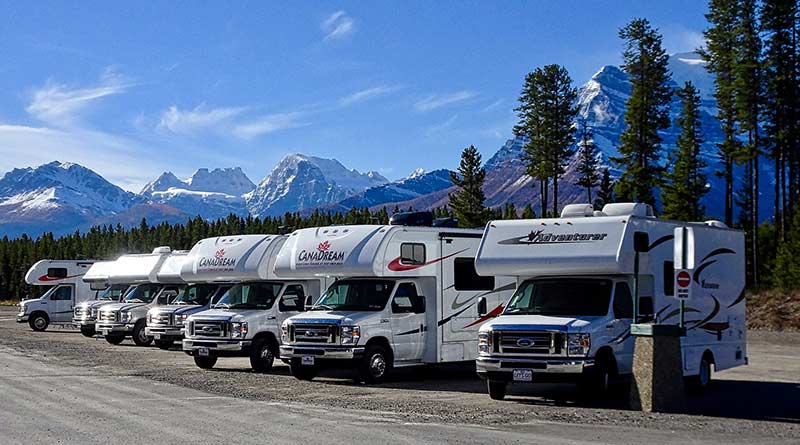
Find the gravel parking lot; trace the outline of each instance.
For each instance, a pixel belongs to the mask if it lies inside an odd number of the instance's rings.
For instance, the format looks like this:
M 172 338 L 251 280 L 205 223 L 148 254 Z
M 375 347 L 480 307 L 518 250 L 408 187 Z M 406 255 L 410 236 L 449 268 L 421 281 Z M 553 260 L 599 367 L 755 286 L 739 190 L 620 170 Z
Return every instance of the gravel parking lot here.
M 621 434 L 646 436 L 651 431 L 679 440 L 746 442 L 774 442 L 800 439 L 800 333 L 753 332 L 749 334 L 749 366 L 715 374 L 713 385 L 705 395 L 690 398 L 690 414 L 641 414 L 627 409 L 624 387 L 613 400 L 599 401 L 585 398 L 570 385 L 512 386 L 506 401 L 493 401 L 485 394 L 485 386 L 468 366 L 452 366 L 407 370 L 398 373 L 386 384 L 379 386 L 355 385 L 344 375 L 325 375 L 309 383 L 296 380 L 288 374 L 288 367 L 280 363 L 272 374 L 263 375 L 250 372 L 248 359 L 220 359 L 214 370 L 204 371 L 195 367 L 192 359 L 177 350 L 163 351 L 153 347 L 141 348 L 128 341 L 115 347 L 100 339 L 85 338 L 73 330 L 52 328 L 42 333 L 32 332 L 27 325 L 14 322 L 15 308 L 0 308 L 0 347 L 50 366 L 78 367 L 99 375 L 136 377 L 239 399 L 270 402 L 289 407 L 306 407 L 325 410 L 330 408 L 386 414 L 405 422 L 456 425 L 468 424 L 511 431 L 530 424 L 585 425 L 588 432 L 613 428 Z M 0 393 L 4 383 L 0 376 Z

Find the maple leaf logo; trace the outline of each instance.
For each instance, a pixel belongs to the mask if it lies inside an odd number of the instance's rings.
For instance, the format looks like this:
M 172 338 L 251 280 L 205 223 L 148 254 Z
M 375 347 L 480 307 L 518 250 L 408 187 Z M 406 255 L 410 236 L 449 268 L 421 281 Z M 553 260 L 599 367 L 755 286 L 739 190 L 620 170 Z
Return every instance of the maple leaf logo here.
M 220 249 L 215 252 L 215 258 L 223 258 L 225 255 L 225 251 L 224 249 Z
M 527 237 L 529 242 L 533 242 L 537 237 L 543 233 L 543 230 L 540 230 L 536 231 L 531 231 Z
M 330 241 L 324 241 L 318 245 L 317 250 L 321 252 L 325 252 L 329 250 L 331 246 L 329 242 Z

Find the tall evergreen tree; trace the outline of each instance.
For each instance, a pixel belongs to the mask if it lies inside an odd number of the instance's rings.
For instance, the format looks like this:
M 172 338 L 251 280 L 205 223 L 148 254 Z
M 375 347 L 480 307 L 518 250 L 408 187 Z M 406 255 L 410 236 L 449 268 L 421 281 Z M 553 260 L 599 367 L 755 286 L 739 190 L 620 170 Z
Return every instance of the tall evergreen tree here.
M 479 227 L 484 225 L 489 218 L 487 209 L 485 205 L 485 196 L 482 188 L 485 180 L 486 173 L 482 165 L 482 159 L 480 154 L 474 146 L 471 145 L 463 150 L 458 172 L 451 172 L 451 181 L 461 189 L 449 195 L 450 206 L 461 227 Z
M 614 192 L 614 182 L 611 180 L 610 173 L 608 168 L 603 168 L 597 198 L 594 203 L 594 207 L 599 210 L 606 204 L 612 203 L 615 201 Z
M 700 221 L 704 215 L 704 209 L 700 202 L 701 198 L 706 194 L 706 177 L 703 171 L 706 165 L 700 156 L 700 151 L 703 138 L 701 131 L 700 110 L 700 96 L 698 91 L 691 82 L 686 82 L 683 88 L 679 89 L 677 93 L 681 100 L 681 114 L 676 120 L 676 125 L 680 130 L 675 149 L 670 155 L 670 163 L 671 169 L 667 172 L 663 196 L 663 215 L 668 218 L 685 221 Z
M 723 168 L 717 172 L 725 180 L 725 210 L 724 221 L 728 226 L 733 226 L 734 192 L 734 179 L 733 175 L 734 159 L 740 145 L 736 137 L 737 115 L 734 100 L 734 67 L 736 63 L 735 49 L 737 44 L 736 29 L 738 18 L 738 0 L 709 0 L 709 11 L 705 16 L 711 26 L 703 32 L 706 40 L 706 47 L 698 50 L 706 61 L 706 68 L 714 77 L 715 88 L 714 95 L 717 105 L 717 118 L 720 123 L 724 136 L 724 140 L 717 144 L 719 157 Z
M 661 156 L 661 138 L 658 132 L 670 126 L 668 106 L 671 98 L 670 75 L 668 68 L 668 56 L 663 48 L 661 35 L 652 27 L 647 19 L 635 19 L 619 31 L 619 35 L 625 42 L 622 67 L 629 77 L 631 84 L 631 95 L 626 103 L 625 128 L 620 139 L 619 152 L 620 156 L 612 159 L 622 170 L 622 174 L 617 182 L 616 189 L 621 198 L 655 205 L 656 199 L 654 190 L 658 185 L 663 170 L 659 163 Z
M 542 214 L 548 213 L 548 186 L 552 181 L 553 189 L 553 214 L 558 214 L 558 195 L 559 181 L 564 172 L 569 159 L 573 154 L 574 134 L 575 130 L 573 123 L 577 114 L 577 91 L 565 67 L 557 65 L 547 65 L 527 75 L 519 100 L 520 106 L 515 109 L 520 120 L 514 129 L 515 134 L 528 137 L 524 157 L 528 164 L 528 174 L 539 182 L 542 195 Z
M 598 170 L 599 164 L 597 147 L 593 140 L 594 136 L 585 118 L 581 118 L 578 122 L 578 171 L 579 177 L 576 185 L 585 188 L 587 192 L 587 203 L 592 203 L 592 189 L 598 185 L 600 178 L 600 174 Z

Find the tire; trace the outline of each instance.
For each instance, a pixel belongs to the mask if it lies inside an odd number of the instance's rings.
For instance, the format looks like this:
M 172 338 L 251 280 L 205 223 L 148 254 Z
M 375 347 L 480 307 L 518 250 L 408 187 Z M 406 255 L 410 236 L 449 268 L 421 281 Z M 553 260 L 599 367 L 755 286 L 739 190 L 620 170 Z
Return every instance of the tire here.
M 97 333 L 96 332 L 93 326 L 81 326 L 80 329 L 82 335 L 86 337 L 93 337 Z
M 42 332 L 46 330 L 49 325 L 49 318 L 45 313 L 38 312 L 31 315 L 28 321 L 29 325 L 31 329 L 37 332 Z
M 356 380 L 362 382 L 369 384 L 378 384 L 383 382 L 387 374 L 389 374 L 392 368 L 392 360 L 390 352 L 382 346 L 376 345 L 371 345 L 366 348 L 365 354 L 358 366 L 357 371 L 357 376 Z
M 202 369 L 212 369 L 217 361 L 217 357 L 201 357 L 195 356 L 194 359 L 196 366 Z
M 275 354 L 277 347 L 268 339 L 263 338 L 255 341 L 253 344 L 250 354 L 250 363 L 253 370 L 258 373 L 264 373 L 268 372 L 272 369 L 275 358 Z
M 491 399 L 496 400 L 502 400 L 505 398 L 507 389 L 507 382 L 503 381 L 491 380 L 487 380 L 487 385 L 488 393 Z
M 160 349 L 164 350 L 168 350 L 173 346 L 174 342 L 175 341 L 169 340 L 155 340 L 155 345 Z
M 596 356 L 594 367 L 584 376 L 583 386 L 590 394 L 596 397 L 603 397 L 608 395 L 610 391 L 612 381 L 616 374 L 616 370 L 613 355 L 607 353 Z
M 153 338 L 146 335 L 145 326 L 146 326 L 144 320 L 143 320 L 136 323 L 133 330 L 132 337 L 134 343 L 138 346 L 148 346 L 153 342 Z
M 712 369 L 711 371 L 712 360 L 709 354 L 705 353 L 702 358 L 699 367 L 699 373 L 695 376 L 690 376 L 685 379 L 686 388 L 688 392 L 698 394 L 703 392 L 707 389 L 711 382 Z
M 109 343 L 113 345 L 117 345 L 121 344 L 124 340 L 124 335 L 107 335 L 106 337 L 105 335 L 105 340 Z
M 315 366 L 304 366 L 300 364 L 300 359 L 292 359 L 290 363 L 290 372 L 296 379 L 306 381 L 310 381 L 314 379 L 318 374 L 318 368 Z

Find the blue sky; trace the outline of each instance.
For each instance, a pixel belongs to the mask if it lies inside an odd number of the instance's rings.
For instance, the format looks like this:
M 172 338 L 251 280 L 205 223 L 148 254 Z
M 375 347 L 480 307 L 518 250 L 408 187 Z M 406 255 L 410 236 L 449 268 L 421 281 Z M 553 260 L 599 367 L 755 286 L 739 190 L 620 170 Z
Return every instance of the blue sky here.
M 295 152 L 339 159 L 344 165 L 362 171 L 377 170 L 392 180 L 403 177 L 415 169 L 455 168 L 462 147 L 474 143 L 487 160 L 510 135 L 515 119 L 512 111 L 525 73 L 547 63 L 565 64 L 578 86 L 604 65 L 618 63 L 621 46 L 616 31 L 633 17 L 648 17 L 662 32 L 669 53 L 692 50 L 702 42 L 706 4 L 702 1 L 543 1 L 495 2 L 193 2 L 165 1 L 143 2 L 4 2 L 0 41 L 0 172 L 56 160 L 83 163 L 122 187 L 134 191 L 166 169 L 184 177 L 201 167 L 241 166 L 254 182 L 259 182 L 284 155 Z

